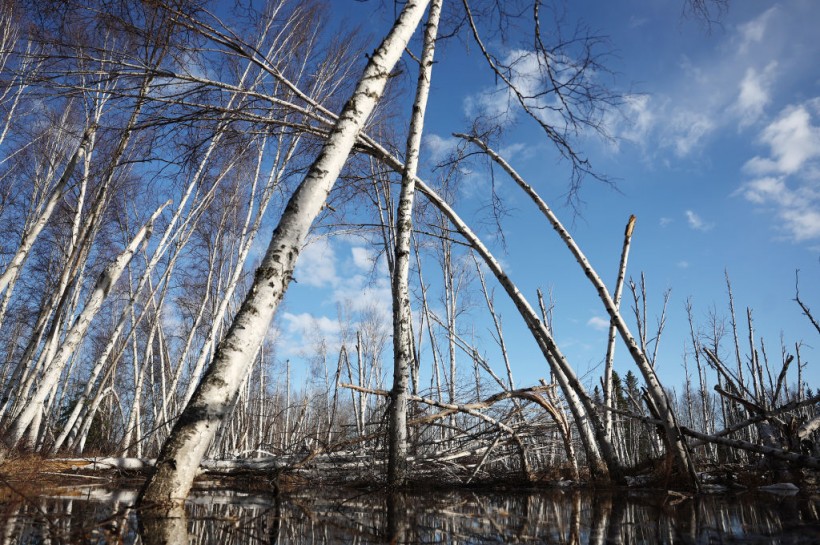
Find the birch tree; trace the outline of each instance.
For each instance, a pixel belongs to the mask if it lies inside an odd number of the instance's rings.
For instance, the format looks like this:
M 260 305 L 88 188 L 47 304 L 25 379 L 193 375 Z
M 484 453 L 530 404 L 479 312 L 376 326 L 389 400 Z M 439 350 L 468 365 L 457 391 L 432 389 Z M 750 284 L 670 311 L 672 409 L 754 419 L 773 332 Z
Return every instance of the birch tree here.
M 5 447 L 0 452 L 0 461 L 8 454 L 8 450 L 15 447 L 42 408 L 43 402 L 55 385 L 69 359 L 86 333 L 93 319 L 110 291 L 139 247 L 150 235 L 154 221 L 169 202 L 159 208 L 138 232 L 126 248 L 103 272 L 98 279 L 82 312 L 76 319 L 57 352 L 50 363 L 36 391 L 26 403 L 22 411 L 12 421 L 4 439 Z
M 392 282 L 393 312 L 393 349 L 394 365 L 390 412 L 388 484 L 392 486 L 401 486 L 406 479 L 407 435 L 407 398 L 410 370 L 414 358 L 411 309 L 408 284 L 415 184 L 424 118 L 429 93 L 438 24 L 443 0 L 432 0 L 426 25 L 416 93 L 407 141 L 405 169 L 402 179 L 402 188 L 397 211 L 395 253 Z
M 273 234 L 268 249 L 256 274 L 252 286 L 229 331 L 217 349 L 213 361 L 163 446 L 154 471 L 141 492 L 140 503 L 147 506 L 177 504 L 187 496 L 203 456 L 219 426 L 223 421 L 246 374 L 265 337 L 268 327 L 290 281 L 295 263 L 313 221 L 321 210 L 361 130 L 381 97 L 390 74 L 419 23 L 428 2 L 411 0 L 407 2 L 391 30 L 371 57 L 351 97 L 343 109 L 325 144 L 304 179 L 291 197 Z
M 510 176 L 531 198 L 573 255 L 586 276 L 595 288 L 612 322 L 616 327 L 645 380 L 649 394 L 655 409 L 664 423 L 667 445 L 676 462 L 681 475 L 697 487 L 698 478 L 691 459 L 688 448 L 678 426 L 674 412 L 647 355 L 632 335 L 615 302 L 600 277 L 569 233 L 551 209 L 508 163 L 479 139 L 472 136 L 460 134 L 456 136 L 465 138 L 479 147 L 507 172 Z M 627 235 L 632 231 L 627 226 Z
M 607 347 L 603 383 L 604 405 L 609 408 L 613 407 L 612 388 L 613 381 L 612 377 L 613 373 L 615 343 L 617 332 L 616 325 L 611 321 L 608 331 Z M 620 310 L 620 305 L 632 234 L 634 229 L 636 218 L 632 214 L 625 229 L 618 274 L 615 285 L 614 298 L 615 309 Z M 605 426 L 607 435 L 612 441 L 613 425 L 613 414 L 610 410 L 605 413 Z
M 62 198 L 70 180 L 72 179 L 77 162 L 83 160 L 94 128 L 90 128 L 84 132 L 76 150 L 69 160 L 59 180 L 52 190 L 50 195 L 36 218 L 24 233 L 18 249 L 0 276 L 0 294 L 3 293 L 13 278 L 16 277 L 37 238 L 49 220 L 58 202 Z

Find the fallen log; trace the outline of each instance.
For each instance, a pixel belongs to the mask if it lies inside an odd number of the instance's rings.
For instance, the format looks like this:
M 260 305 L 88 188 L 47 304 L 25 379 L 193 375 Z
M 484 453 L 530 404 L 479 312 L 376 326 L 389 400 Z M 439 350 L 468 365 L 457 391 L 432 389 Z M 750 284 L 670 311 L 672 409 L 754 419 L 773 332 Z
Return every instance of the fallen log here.
M 499 401 L 515 397 L 523 392 L 529 393 L 549 389 L 549 386 L 538 386 L 519 390 L 511 390 L 501 392 L 481 401 L 468 404 L 455 404 L 445 403 L 416 395 L 409 395 L 407 399 L 443 409 L 449 415 L 458 412 L 470 415 L 485 421 L 497 427 L 510 435 L 517 444 L 520 450 L 520 458 L 525 479 L 529 480 L 531 475 L 526 446 L 516 431 L 506 424 L 481 412 L 480 409 L 487 408 Z M 389 397 L 391 393 L 385 390 L 366 388 L 342 382 L 339 386 L 375 395 Z M 432 416 L 439 417 L 442 413 Z
M 797 436 L 802 440 L 806 439 L 810 435 L 815 431 L 820 428 L 820 415 L 818 415 L 803 424 L 798 428 L 797 432 Z
M 787 451 L 774 447 L 760 445 L 736 439 L 731 439 L 715 434 L 706 434 L 680 426 L 681 434 L 698 439 L 703 443 L 713 443 L 762 454 L 776 459 L 788 461 L 800 466 L 816 469 L 820 469 L 820 458 Z M 607 410 L 656 426 L 662 423 L 659 419 L 644 416 L 613 408 L 607 408 Z

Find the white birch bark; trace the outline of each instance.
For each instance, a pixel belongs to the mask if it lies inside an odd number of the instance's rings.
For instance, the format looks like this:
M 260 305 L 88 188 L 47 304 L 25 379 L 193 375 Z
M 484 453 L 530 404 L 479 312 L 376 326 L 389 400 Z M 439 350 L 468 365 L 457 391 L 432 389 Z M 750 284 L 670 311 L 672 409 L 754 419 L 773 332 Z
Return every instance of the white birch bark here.
M 51 453 L 56 453 L 62 446 L 84 411 L 87 418 L 93 411 L 86 411 L 91 392 L 96 387 L 95 383 L 124 329 L 131 309 L 162 258 L 170 248 L 174 240 L 175 251 L 167 267 L 159 284 L 167 286 L 167 280 L 176 263 L 182 248 L 187 242 L 199 216 L 203 204 L 195 204 L 187 209 L 188 202 L 194 190 L 200 183 L 205 169 L 224 134 L 224 121 L 218 127 L 182 196 L 152 256 L 138 281 L 137 287 L 133 292 L 128 302 L 122 309 L 118 322 L 101 355 L 96 361 L 89 381 L 51 449 Z M 169 394 L 164 399 L 163 406 L 167 405 L 175 391 L 184 360 L 205 306 L 205 301 L 197 318 L 185 346 L 178 370 L 174 377 Z M 210 198 L 221 180 L 221 175 L 203 198 L 206 202 L 210 202 Z M 233 93 L 229 101 L 230 106 L 238 95 Z M 259 218 L 264 210 L 264 206 L 260 205 Z M 247 69 L 242 81 L 248 74 Z M 153 299 L 153 292 L 149 297 Z M 144 314 L 137 321 L 141 321 Z M 187 215 L 182 215 L 187 210 Z
M 112 395 L 117 398 L 116 392 L 112 386 L 103 387 L 108 381 L 103 381 L 101 387 L 97 389 L 94 399 L 91 402 L 85 417 L 78 429 L 77 433 L 69 448 L 78 455 L 82 455 L 96 414 L 102 403 L 108 395 Z M 111 371 L 115 371 L 115 366 L 111 366 Z M 120 407 L 120 412 L 123 412 L 122 407 Z
M 612 321 L 616 326 L 633 359 L 639 368 L 646 382 L 647 390 L 663 421 L 668 446 L 682 475 L 689 480 L 691 484 L 697 487 L 698 483 L 697 474 L 670 404 L 653 368 L 647 357 L 635 340 L 604 284 L 581 250 L 550 208 L 508 163 L 479 139 L 466 135 L 456 135 L 474 143 L 486 153 L 509 174 L 520 187 L 527 193 L 550 222 L 556 232 L 571 252 L 596 290 Z
M 361 331 L 357 331 L 356 335 L 357 339 L 356 345 L 357 363 L 357 376 L 359 386 L 366 387 L 365 374 L 365 360 L 364 356 Z M 360 433 L 364 433 L 367 416 L 367 405 L 368 398 L 366 393 L 360 391 L 358 398 L 358 414 Z
M 5 83 L 5 87 L 0 94 L 0 103 L 6 113 L 0 133 L 0 147 L 3 144 L 13 124 L 17 108 L 32 78 L 36 76 L 43 61 L 35 60 L 38 56 L 32 51 L 33 47 L 31 40 L 27 42 L 17 69 L 18 76 Z M 19 35 L 19 27 L 13 13 L 13 9 L 11 3 L 4 3 L 0 8 L 0 73 L 5 73 L 8 63 L 17 47 Z M 9 95 L 14 89 L 14 94 L 9 103 Z M 5 157 L 0 162 L 1 166 L 9 157 Z
M 45 372 L 36 390 L 20 413 L 12 422 L 6 435 L 4 448 L 0 452 L 0 458 L 5 457 L 7 450 L 15 447 L 38 411 L 42 410 L 42 406 L 48 393 L 59 378 L 66 364 L 84 337 L 94 317 L 101 307 L 111 289 L 115 284 L 139 247 L 150 235 L 154 221 L 169 203 L 165 203 L 157 209 L 146 224 L 140 229 L 126 249 L 111 263 L 107 266 L 98 279 L 83 310 L 73 323 Z
M 424 193 L 430 201 L 446 215 L 449 220 L 483 259 L 507 293 L 522 316 L 551 367 L 567 400 L 580 434 L 587 456 L 587 460 L 593 473 L 600 476 L 618 471 L 610 447 L 603 433 L 603 428 L 597 424 L 593 405 L 573 370 L 559 350 L 545 324 L 539 320 L 537 315 L 521 292 L 504 271 L 499 262 L 459 216 L 443 199 L 417 178 L 416 183 L 418 189 Z
M 820 429 L 820 415 L 812 418 L 800 426 L 797 431 L 797 437 L 802 440 L 809 438 L 816 430 Z
M 16 277 L 18 272 L 28 256 L 34 243 L 48 222 L 56 206 L 65 193 L 67 186 L 73 175 L 77 162 L 85 157 L 96 128 L 92 127 L 85 130 L 77 149 L 71 157 L 60 179 L 51 192 L 49 199 L 36 219 L 24 233 L 18 249 L 6 267 L 5 271 L 0 276 L 0 294 L 8 287 L 11 280 Z
M 145 440 L 142 431 L 143 392 L 146 368 L 152 366 L 152 354 L 153 342 L 159 320 L 161 301 L 158 305 L 153 296 L 148 299 L 153 309 L 153 313 L 157 317 L 150 326 L 149 332 L 146 340 L 144 356 L 140 358 L 136 334 L 132 338 L 132 369 L 134 393 L 131 410 L 129 412 L 129 418 L 125 428 L 126 432 L 120 447 L 125 453 L 132 449 L 136 457 L 142 457 L 143 447 Z M 135 309 L 132 304 L 131 311 L 132 330 L 136 330 L 137 319 Z M 149 309 L 145 309 L 144 314 L 151 312 Z M 132 294 L 132 298 L 136 297 Z
M 584 405 L 592 406 L 591 402 L 572 371 L 564 360 L 563 365 L 569 372 L 568 376 L 561 372 L 561 361 L 563 357 L 559 352 L 557 356 L 548 355 L 551 350 L 549 345 L 555 346 L 550 335 L 545 326 L 541 323 L 541 327 L 547 335 L 545 342 L 546 344 L 542 345 L 542 349 L 553 367 L 553 369 L 559 371 L 556 376 L 570 402 L 570 407 L 582 433 L 582 436 L 585 440 L 585 447 L 590 455 L 590 449 L 597 450 L 597 444 L 588 442 L 591 436 L 584 431 L 589 429 L 584 424 L 588 418 L 582 413 L 587 412 L 595 417 L 593 412 L 583 410 L 579 411 L 581 400 L 589 400 Z M 312 107 L 327 118 L 317 114 L 313 111 L 304 111 L 302 112 L 322 123 L 329 124 L 335 117 L 333 114 L 319 104 L 312 100 L 303 93 L 293 84 L 283 77 L 277 71 L 273 70 L 272 73 Z M 480 242 L 471 232 L 467 226 L 443 200 L 439 198 L 437 194 L 429 188 L 424 186 L 423 192 L 428 195 L 433 203 L 442 210 L 449 209 L 446 213 L 451 220 L 459 229 L 462 234 L 469 233 L 472 237 L 465 235 L 468 240 Z M 393 156 L 385 149 L 366 134 L 362 134 L 360 138 L 363 145 L 367 148 L 369 148 L 368 152 L 374 154 L 382 159 L 393 168 L 398 171 L 403 172 L 404 168 L 400 161 Z M 541 333 L 537 333 L 538 328 L 537 324 L 530 325 L 528 319 L 528 324 L 536 338 L 543 337 Z M 609 451 L 609 455 L 612 457 L 611 446 L 604 436 L 603 448 Z M 492 270 L 501 281 L 501 277 L 507 277 L 498 266 L 497 270 Z M 488 253 L 479 252 L 486 261 L 488 258 Z M 515 301 L 516 299 L 510 292 L 510 288 L 504 287 Z M 601 435 L 606 435 L 601 425 L 600 429 Z M 582 392 L 581 398 L 574 392 L 576 392 Z M 288 104 L 289 108 L 294 106 L 292 104 Z M 569 387 L 573 383 L 576 387 Z M 614 458 L 610 458 L 614 465 Z M 489 257 L 494 260 L 490 253 Z M 303 111 L 297 107 L 296 110 Z M 517 287 L 513 290 L 517 292 Z M 615 468 L 612 465 L 610 469 Z M 597 432 L 598 426 L 595 427 Z
M 505 289 L 522 315 L 550 365 L 563 391 L 579 430 L 588 458 L 588 463 L 596 475 L 617 474 L 621 472 L 602 425 L 596 425 L 597 416 L 592 402 L 564 357 L 557 349 L 551 334 L 544 324 L 540 322 L 527 301 L 507 276 L 498 262 L 481 241 L 451 207 L 434 191 L 416 177 L 416 185 L 436 207 L 440 209 L 476 250 Z M 403 163 L 364 132 L 360 137 L 361 144 L 366 148 L 367 152 L 377 156 L 397 172 L 405 172 Z M 331 119 L 336 117 L 320 105 L 307 98 L 308 102 L 319 111 Z M 327 124 L 329 120 L 313 115 L 316 120 Z M 599 444 L 607 467 L 603 466 Z M 292 84 L 283 80 L 289 87 L 293 88 Z
M 122 353 L 122 351 L 109 362 L 109 358 L 112 354 L 128 322 L 128 317 L 132 315 L 139 294 L 148 281 L 160 258 L 167 250 L 167 246 L 160 242 L 139 280 L 136 289 L 132 290 L 129 299 L 123 307 L 119 319 L 102 352 L 96 359 L 83 392 L 79 397 L 63 428 L 49 452 L 56 454 L 63 445 L 70 434 L 78 429 L 87 427 L 85 420 L 93 419 L 95 410 L 93 401 L 89 408 L 89 400 L 94 391 L 99 391 L 110 378 Z M 179 253 L 177 252 L 172 257 L 158 284 L 157 288 L 149 293 L 148 300 L 152 300 L 159 285 L 167 286 L 167 279 L 173 269 Z M 131 330 L 125 341 L 126 345 L 136 333 L 137 327 L 147 313 L 142 313 L 137 317 L 133 319 Z M 98 378 L 108 364 L 108 369 L 103 379 L 97 384 Z M 184 244 L 184 240 L 178 240 L 177 250 Z M 167 229 L 165 236 L 170 234 Z M 175 214 L 179 213 L 179 208 Z
M 442 267 L 444 290 L 444 300 L 448 349 L 449 376 L 448 393 L 448 399 L 450 403 L 455 403 L 456 391 L 456 379 L 457 381 L 455 334 L 457 306 L 457 297 L 460 284 L 456 282 L 452 259 L 452 242 L 445 237 L 441 239 L 442 257 Z
M 290 416 L 291 400 L 291 370 L 290 361 L 289 358 L 286 362 L 286 379 L 285 384 L 286 390 L 285 415 L 285 424 L 280 445 L 280 449 L 287 450 L 289 445 Z
M 36 372 L 50 361 L 60 336 L 70 295 L 69 290 L 71 285 L 80 285 L 79 272 L 85 261 L 91 241 L 89 237 L 84 237 L 81 241 L 70 248 L 60 278 L 54 283 L 53 292 L 49 301 L 41 311 L 31 337 L 16 366 L 11 379 L 6 385 L 3 396 L 3 406 L 0 410 L 0 417 L 10 413 L 13 419 L 19 412 L 21 403 L 26 400 L 37 376 Z M 43 348 L 37 357 L 37 350 L 42 340 Z M 75 217 L 75 226 L 80 221 L 79 212 Z
M 416 94 L 407 142 L 405 170 L 402 179 L 402 186 L 397 213 L 395 253 L 392 283 L 393 309 L 393 349 L 394 356 L 393 387 L 391 392 L 388 471 L 388 485 L 399 486 L 405 483 L 407 471 L 407 418 L 409 373 L 413 358 L 412 315 L 409 293 L 409 268 L 411 235 L 413 227 L 413 207 L 416 175 L 425 114 L 429 93 L 438 23 L 441 10 L 442 0 L 431 0 L 418 78 Z
M 617 330 L 615 323 L 610 323 L 608 334 L 608 338 L 603 385 L 603 390 L 604 405 L 609 408 L 613 407 L 612 398 L 614 354 Z M 615 308 L 619 311 L 632 234 L 635 223 L 635 216 L 631 215 L 625 230 L 618 275 L 615 286 L 614 299 Z M 607 437 L 612 441 L 613 413 L 610 411 L 606 411 L 604 417 L 604 421 Z
M 502 358 L 504 362 L 507 376 L 507 382 L 506 387 L 511 390 L 515 390 L 515 385 L 508 353 L 503 333 L 501 318 L 496 311 L 494 304 L 493 297 L 490 293 L 487 287 L 480 263 L 473 252 L 471 255 L 476 267 L 476 271 L 482 290 L 487 308 L 493 321 L 496 334 L 495 340 L 498 343 Z
M 277 156 L 274 162 L 274 167 L 268 179 L 254 222 L 250 225 L 253 209 L 253 202 L 249 203 L 248 211 L 240 238 L 241 242 L 238 257 L 225 292 L 213 317 L 213 323 L 192 371 L 187 388 L 180 407 L 185 407 L 192 397 L 201 377 L 204 368 L 220 332 L 222 323 L 239 282 L 248 256 L 251 249 L 273 191 L 279 184 L 285 171 L 285 167 L 296 151 L 299 137 L 290 142 L 286 151 L 282 153 L 281 146 L 277 146 Z M 263 150 L 260 150 L 251 195 L 255 192 L 256 184 L 259 177 L 259 171 L 263 162 Z M 179 377 L 176 375 L 171 391 L 175 391 Z M 283 143 L 280 138 L 279 145 Z
M 58 284 L 59 288 L 53 299 L 54 303 L 47 312 L 41 313 L 42 325 L 37 328 L 36 340 L 26 350 L 27 355 L 22 358 L 20 363 L 25 367 L 29 355 L 34 353 L 42 333 L 41 329 L 50 315 L 60 316 L 68 296 L 66 291 L 71 281 L 77 286 L 81 284 L 78 279 L 82 273 L 94 237 L 99 228 L 104 209 L 108 201 L 109 193 L 119 163 L 128 145 L 150 84 L 150 77 L 146 77 L 142 83 L 139 96 L 130 117 L 104 172 L 99 188 L 94 196 L 91 210 L 80 228 L 79 224 L 81 213 L 79 207 L 75 215 L 75 223 L 72 229 L 72 246 Z M 18 389 L 17 400 L 26 400 L 33 382 L 29 380 Z M 51 356 L 44 361 L 43 367 L 47 370 L 51 368 Z M 19 406 L 13 420 L 18 418 L 23 410 Z M 6 395 L 12 386 L 16 385 L 16 380 L 6 388 Z M 60 334 L 53 326 L 50 335 Z M 90 144 L 95 141 L 91 132 Z M 97 120 L 101 110 L 97 110 Z M 87 158 L 89 150 L 85 150 Z M 96 121 L 90 125 L 96 126 Z
M 312 223 L 321 210 L 360 132 L 382 95 L 390 73 L 410 39 L 422 16 L 428 0 L 411 1 L 407 2 L 394 26 L 370 59 L 352 96 L 345 106 L 325 145 L 287 204 L 247 296 L 224 340 L 220 343 L 211 365 L 162 448 L 154 471 L 140 495 L 140 503 L 144 505 L 178 505 L 187 496 L 203 456 L 230 407 L 247 370 L 264 339 L 276 309 L 290 280 L 295 263 Z
M 596 476 L 606 477 L 611 474 L 616 476 L 621 472 L 611 446 L 605 435 L 603 426 L 598 419 L 594 405 L 574 371 L 556 345 L 549 330 L 544 323 L 540 321 L 527 300 L 505 272 L 498 261 L 449 204 L 417 177 L 415 181 L 418 190 L 425 194 L 429 201 L 440 210 L 483 259 L 507 293 L 522 316 L 559 382 L 579 431 L 587 456 L 588 465 Z M 403 173 L 404 167 L 400 160 L 391 154 L 382 146 L 366 135 L 362 135 L 361 139 L 368 152 L 374 154 L 396 171 Z
M 433 371 L 431 379 L 431 389 L 435 389 L 439 402 L 442 398 L 442 393 L 439 370 L 439 351 L 432 325 L 431 313 L 427 299 L 427 287 L 424 282 L 419 248 L 417 241 L 414 246 L 414 253 L 416 258 L 418 279 L 421 292 L 421 302 L 422 306 L 421 311 L 422 319 L 426 318 L 426 327 L 427 333 L 431 346 L 431 354 L 433 362 Z
M 96 391 L 99 393 L 103 386 L 111 377 L 116 363 L 112 362 L 105 375 L 98 385 L 97 381 L 99 376 L 104 368 L 110 354 L 107 345 L 103 355 L 98 358 L 82 393 L 77 400 L 62 431 L 58 435 L 49 451 L 51 455 L 55 455 L 60 449 L 72 433 L 82 429 L 84 422 L 80 418 L 87 417 L 93 419 L 93 415 L 87 405 L 92 393 Z M 109 342 L 113 350 L 113 346 L 119 338 L 121 331 L 116 329 Z

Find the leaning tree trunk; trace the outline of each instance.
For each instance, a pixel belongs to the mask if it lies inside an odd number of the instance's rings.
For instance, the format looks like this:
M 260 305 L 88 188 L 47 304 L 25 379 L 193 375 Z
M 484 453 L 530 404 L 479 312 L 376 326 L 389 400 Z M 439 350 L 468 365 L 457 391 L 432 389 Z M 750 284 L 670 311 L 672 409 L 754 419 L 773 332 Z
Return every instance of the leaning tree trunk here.
M 407 142 L 407 154 L 397 215 L 396 230 L 395 257 L 392 280 L 394 371 L 390 410 L 389 435 L 388 482 L 389 486 L 400 486 L 406 481 L 408 448 L 407 441 L 407 416 L 409 371 L 413 360 L 412 314 L 409 295 L 409 269 L 410 247 L 413 222 L 414 181 L 417 170 L 424 117 L 429 93 L 439 16 L 441 11 L 442 0 L 432 0 L 425 32 L 423 51 L 420 64 L 416 95 Z
M 594 476 L 604 478 L 618 475 L 620 470 L 591 400 L 573 370 L 560 351 L 550 333 L 513 281 L 508 276 L 498 261 L 484 244 L 449 205 L 420 179 L 416 179 L 417 188 L 424 193 L 433 205 L 441 211 L 484 261 L 507 293 L 521 315 L 554 373 L 566 398 L 579 432 L 587 457 L 587 463 Z M 384 159 L 390 162 L 390 156 L 384 155 Z
M 46 369 L 37 389 L 11 424 L 4 439 L 5 445 L 0 447 L 0 460 L 5 457 L 9 450 L 15 447 L 23 436 L 27 428 L 42 409 L 46 397 L 58 380 L 65 366 L 83 339 L 93 319 L 140 245 L 150 236 L 153 223 L 162 211 L 169 203 L 165 203 L 156 210 L 149 220 L 138 232 L 127 247 L 100 275 L 83 310 L 73 323 L 56 353 Z
M 409 0 L 390 32 L 369 60 L 364 72 L 319 155 L 311 166 L 306 176 L 289 200 L 246 298 L 225 338 L 219 345 L 210 366 L 162 448 L 154 471 L 140 495 L 140 505 L 173 505 L 185 500 L 201 461 L 215 434 L 230 408 L 248 368 L 264 339 L 276 309 L 289 283 L 296 260 L 312 223 L 321 210 L 360 132 L 382 95 L 391 71 L 403 52 L 422 16 L 428 0 Z
M 620 478 L 620 468 L 593 403 L 574 371 L 558 348 L 546 326 L 540 321 L 527 300 L 508 276 L 496 258 L 446 201 L 417 177 L 415 183 L 418 190 L 425 194 L 431 203 L 443 213 L 452 224 L 486 263 L 517 308 L 558 380 L 578 428 L 587 456 L 587 463 L 594 476 L 601 478 Z M 362 135 L 361 142 L 367 152 L 372 154 L 396 171 L 403 172 L 404 167 L 401 161 L 367 135 Z
M 73 175 L 77 162 L 85 156 L 96 127 L 90 127 L 84 132 L 78 147 L 70 159 L 59 181 L 52 190 L 51 194 L 42 211 L 28 230 L 23 234 L 22 239 L 17 251 L 0 277 L 0 294 L 4 291 L 11 281 L 18 273 L 29 254 L 34 243 L 49 220 L 58 202 L 64 195 L 69 182 Z
M 212 323 L 197 360 L 193 368 L 186 391 L 179 406 L 184 408 L 193 396 L 195 389 L 198 384 L 208 356 L 222 329 L 221 324 L 228 310 L 229 305 L 240 282 L 245 263 L 252 247 L 274 189 L 280 183 L 285 171 L 284 167 L 289 163 L 297 148 L 299 136 L 288 144 L 286 151 L 281 149 L 282 140 L 277 143 L 274 164 L 274 171 L 267 181 L 263 197 L 260 202 L 254 221 L 250 225 L 251 215 L 253 211 L 252 201 L 248 207 L 248 212 L 239 238 L 240 246 L 233 270 L 217 309 L 212 316 Z M 261 149 L 256 169 L 251 195 L 253 195 L 263 160 Z M 179 377 L 177 373 L 174 379 L 169 395 L 174 395 Z M 180 357 L 178 370 L 183 367 L 184 358 Z
M 667 446 L 682 476 L 688 479 L 694 487 L 698 488 L 698 477 L 685 441 L 681 433 L 674 413 L 657 375 L 644 352 L 631 334 L 614 301 L 603 282 L 574 240 L 551 209 L 509 164 L 477 137 L 461 134 L 455 135 L 468 140 L 483 150 L 487 155 L 507 172 L 510 176 L 530 197 L 549 221 L 556 232 L 568 248 L 596 290 L 610 317 L 611 321 L 617 328 L 633 359 L 644 377 L 648 393 L 663 422 Z

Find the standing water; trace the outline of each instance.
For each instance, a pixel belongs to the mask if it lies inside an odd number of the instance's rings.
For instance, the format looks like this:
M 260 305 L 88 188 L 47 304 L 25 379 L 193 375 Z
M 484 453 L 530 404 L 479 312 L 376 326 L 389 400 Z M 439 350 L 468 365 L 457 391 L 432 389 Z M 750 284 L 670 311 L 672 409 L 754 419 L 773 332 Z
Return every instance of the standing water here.
M 369 491 L 311 490 L 276 495 L 223 490 L 195 491 L 182 514 L 172 519 L 147 519 L 131 508 L 137 495 L 135 490 L 109 490 L 103 487 L 65 487 L 44 496 L 30 496 L 10 488 L 0 489 L 0 538 L 3 544 L 67 543 L 175 544 L 222 545 L 242 544 L 419 543 L 467 544 L 505 543 L 632 544 L 636 543 L 735 544 L 820 544 L 820 497 L 811 494 L 782 495 L 753 492 L 728 493 L 690 497 L 657 491 L 563 489 L 493 492 L 463 490 L 389 494 Z

